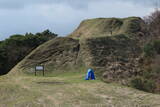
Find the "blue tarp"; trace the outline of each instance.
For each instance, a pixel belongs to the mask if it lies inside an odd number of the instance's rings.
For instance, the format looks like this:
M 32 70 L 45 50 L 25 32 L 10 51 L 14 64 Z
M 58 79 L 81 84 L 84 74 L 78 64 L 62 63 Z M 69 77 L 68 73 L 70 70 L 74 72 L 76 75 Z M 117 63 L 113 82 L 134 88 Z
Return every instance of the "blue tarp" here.
M 88 69 L 87 74 L 85 80 L 95 80 L 95 78 L 94 71 L 92 69 Z

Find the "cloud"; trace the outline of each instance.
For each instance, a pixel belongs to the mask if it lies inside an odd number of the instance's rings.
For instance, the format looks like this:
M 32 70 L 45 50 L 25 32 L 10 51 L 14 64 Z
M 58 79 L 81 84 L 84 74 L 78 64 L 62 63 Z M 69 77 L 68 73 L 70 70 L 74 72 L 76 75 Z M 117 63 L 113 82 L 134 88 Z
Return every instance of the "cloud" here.
M 100 2 L 104 1 L 108 2 L 112 0 L 110 0 L 0 0 L 0 8 L 3 9 L 17 9 L 26 7 L 30 5 L 47 4 L 66 4 L 74 8 L 80 9 L 87 8 L 88 4 L 92 3 L 93 2 Z M 146 6 L 150 6 L 148 7 L 155 5 L 157 1 L 157 4 L 160 0 L 113 0 L 111 1 L 114 2 L 118 1 L 125 2 L 131 2 L 137 4 L 145 5 Z
M 0 0 L 0 8 L 3 9 L 17 9 L 26 7 L 32 5 L 36 5 L 45 4 L 43 5 L 48 4 L 64 4 L 69 5 L 74 8 L 78 8 L 82 9 L 88 6 L 86 5 L 91 2 L 95 1 L 97 0 Z
M 153 7 L 160 6 L 160 0 L 123 0 L 127 2 L 131 2 L 135 4 L 138 4 L 145 7 Z
M 30 0 L 26 1 L 22 0 L 0 0 L 0 40 L 1 40 L 8 37 L 13 34 L 23 34 L 27 32 L 31 32 L 34 33 L 42 31 L 46 29 L 50 29 L 50 30 L 63 36 L 68 34 L 72 32 L 79 24 L 82 20 L 90 18 L 103 17 L 121 17 L 136 16 L 140 16 L 142 17 L 152 11 L 152 6 L 143 6 L 143 3 L 138 3 L 133 0 Z

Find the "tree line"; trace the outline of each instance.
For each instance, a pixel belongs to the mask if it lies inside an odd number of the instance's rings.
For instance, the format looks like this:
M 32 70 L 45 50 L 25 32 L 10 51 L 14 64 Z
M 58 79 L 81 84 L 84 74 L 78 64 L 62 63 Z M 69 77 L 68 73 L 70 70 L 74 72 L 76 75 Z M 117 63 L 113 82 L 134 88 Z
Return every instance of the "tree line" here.
M 37 47 L 45 42 L 58 36 L 57 34 L 53 33 L 47 29 L 47 30 L 35 34 L 29 33 L 24 34 L 26 35 L 20 35 L 18 34 L 10 36 L 8 39 L 1 41 L 0 42 L 0 75 L 2 75 L 6 74 L 20 61 L 33 50 Z

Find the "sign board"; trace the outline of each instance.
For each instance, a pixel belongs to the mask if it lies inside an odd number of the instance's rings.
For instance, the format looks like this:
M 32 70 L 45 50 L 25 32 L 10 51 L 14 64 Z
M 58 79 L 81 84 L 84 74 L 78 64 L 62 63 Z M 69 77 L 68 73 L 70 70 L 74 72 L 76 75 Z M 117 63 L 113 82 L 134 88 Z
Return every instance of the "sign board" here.
M 43 77 L 44 75 L 44 66 L 42 65 L 38 65 L 40 66 L 35 66 L 35 77 L 37 75 L 37 71 L 43 71 Z
M 44 70 L 44 66 L 36 66 L 35 70 L 36 68 L 36 71 L 43 71 Z

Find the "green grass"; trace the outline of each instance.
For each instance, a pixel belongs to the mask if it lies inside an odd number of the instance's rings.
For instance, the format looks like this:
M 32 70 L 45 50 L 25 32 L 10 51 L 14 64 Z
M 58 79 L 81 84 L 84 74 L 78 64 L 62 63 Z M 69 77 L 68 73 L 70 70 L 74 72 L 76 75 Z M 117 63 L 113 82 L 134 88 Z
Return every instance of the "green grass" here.
M 131 35 L 135 34 L 140 31 L 141 27 L 143 23 L 142 19 L 138 17 L 129 17 L 127 18 L 100 18 L 90 19 L 84 20 L 76 30 L 71 34 L 68 36 L 70 37 L 78 39 L 82 39 L 96 37 L 106 37 L 115 36 L 120 34 Z
M 85 72 L 70 72 L 66 73 L 65 71 L 65 73 L 57 75 L 47 76 L 43 77 L 43 76 L 26 75 L 21 75 L 17 76 L 11 75 L 12 73 L 6 76 L 2 77 L 0 77 L 0 107 L 14 107 L 12 106 L 21 107 L 27 107 L 25 106 L 32 107 L 61 107 L 59 106 L 66 107 L 73 107 L 77 106 L 84 107 L 105 107 L 109 106 L 118 107 L 135 107 L 139 106 L 148 105 L 149 107 L 160 106 L 159 99 L 160 99 L 160 95 L 156 95 L 139 91 L 134 89 L 115 84 L 107 84 L 99 80 L 94 80 L 88 81 L 84 80 Z

